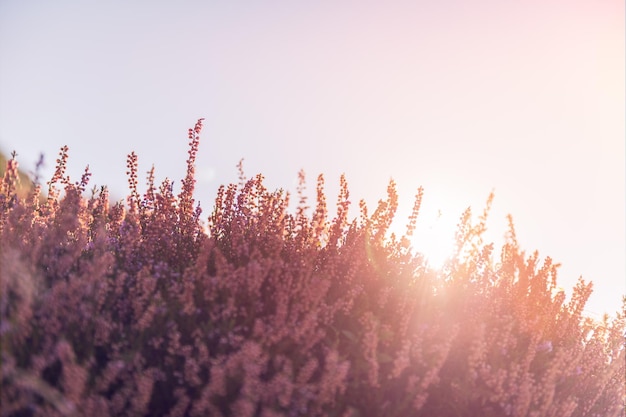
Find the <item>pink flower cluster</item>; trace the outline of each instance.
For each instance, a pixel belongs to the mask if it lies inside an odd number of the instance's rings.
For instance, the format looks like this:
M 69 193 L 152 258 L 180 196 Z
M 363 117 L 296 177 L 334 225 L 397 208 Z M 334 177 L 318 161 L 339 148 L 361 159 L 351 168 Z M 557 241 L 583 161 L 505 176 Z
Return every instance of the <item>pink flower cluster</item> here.
M 189 130 L 189 157 L 180 195 L 175 195 L 170 180 L 154 185 L 154 168 L 148 173 L 146 192 L 139 193 L 137 155 L 128 157 L 129 196 L 126 203 L 110 204 L 106 187 L 85 196 L 89 171 L 75 184 L 64 174 L 69 150 L 63 147 L 45 199 L 36 185 L 27 196 L 16 195 L 17 161 L 10 159 L 0 185 L 0 322 L 1 362 L 0 412 L 1 416 L 247 416 L 254 417 L 303 416 L 625 416 L 625 310 L 598 323 L 581 314 L 592 287 L 581 280 L 569 301 L 556 288 L 556 266 L 549 257 L 541 264 L 537 252 L 528 257 L 519 248 L 511 219 L 509 237 L 496 261 L 492 245 L 481 242 L 491 198 L 477 225 L 468 210 L 460 220 L 456 255 L 440 270 L 433 270 L 409 247 L 423 193 L 420 188 L 404 237 L 389 236 L 398 201 L 393 181 L 372 215 L 361 200 L 359 218 L 350 221 L 348 184 L 342 176 L 336 216 L 329 220 L 322 176 L 317 177 L 317 199 L 310 215 L 305 194 L 305 175 L 301 172 L 296 211 L 289 211 L 289 194 L 265 189 L 261 175 L 246 179 L 240 167 L 240 183 L 221 187 L 206 226 L 194 197 L 194 167 L 203 120 Z

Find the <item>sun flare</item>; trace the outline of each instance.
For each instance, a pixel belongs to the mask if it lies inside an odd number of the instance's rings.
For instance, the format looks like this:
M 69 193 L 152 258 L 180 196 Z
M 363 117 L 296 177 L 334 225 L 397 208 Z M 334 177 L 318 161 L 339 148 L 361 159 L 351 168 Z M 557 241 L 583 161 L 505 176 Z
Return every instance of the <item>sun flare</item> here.
M 462 213 L 465 208 L 461 203 L 443 195 L 438 195 L 429 199 L 427 194 L 421 206 L 413 235 L 411 239 L 411 244 L 414 251 L 423 255 L 432 268 L 439 269 L 445 264 L 446 260 L 453 256 L 456 244 L 455 239 L 455 235 L 460 219 Z
M 473 230 L 470 236 L 463 237 L 480 247 L 488 244 L 492 244 L 499 248 L 504 243 L 503 239 L 508 226 L 505 215 L 501 215 L 502 221 L 493 220 L 494 215 L 492 209 L 493 193 L 483 202 L 473 201 L 463 202 L 461 198 L 445 192 L 441 192 L 429 199 L 425 198 L 421 205 L 413 234 L 410 240 L 412 249 L 416 253 L 421 254 L 432 268 L 441 269 L 451 257 L 459 256 L 463 257 L 468 255 L 468 241 L 464 242 L 461 253 L 457 253 L 457 233 L 466 210 L 470 210 L 469 225 Z M 476 232 L 480 222 L 484 222 L 484 229 L 480 232 Z
M 458 222 L 458 218 L 450 213 L 445 212 L 441 209 L 437 209 L 433 212 L 425 213 L 420 213 L 412 241 L 412 245 L 414 250 L 424 255 L 431 267 L 438 269 L 442 267 L 447 259 L 453 255 L 455 240 L 455 232 Z

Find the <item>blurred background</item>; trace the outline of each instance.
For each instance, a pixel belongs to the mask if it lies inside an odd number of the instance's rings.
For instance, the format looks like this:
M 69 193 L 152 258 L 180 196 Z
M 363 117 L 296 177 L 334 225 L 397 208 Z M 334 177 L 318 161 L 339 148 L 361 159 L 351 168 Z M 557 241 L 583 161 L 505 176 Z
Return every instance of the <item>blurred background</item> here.
M 318 173 L 325 173 L 329 201 L 335 201 L 341 172 L 347 175 L 354 216 L 358 215 L 358 199 L 365 198 L 372 212 L 393 177 L 401 197 L 396 229 L 402 231 L 417 188 L 424 185 L 425 195 L 414 246 L 437 261 L 452 245 L 455 223 L 468 205 L 479 215 L 491 190 L 496 192 L 487 237 L 500 245 L 506 229 L 506 213 L 512 213 L 521 247 L 561 263 L 559 282 L 569 295 L 579 275 L 594 282 L 595 290 L 587 307 L 588 315 L 616 312 L 626 291 L 625 152 L 625 49 L 624 1 L 554 0 L 516 2 L 487 0 L 460 0 L 388 2 L 325 1 L 311 2 L 116 1 L 4 1 L 0 2 L 0 152 L 17 151 L 21 169 L 32 172 L 40 154 L 44 154 L 43 183 L 51 177 L 60 146 L 69 145 L 69 174 L 77 181 L 88 163 L 93 174 L 92 185 L 108 185 L 115 201 L 126 196 L 126 157 L 132 150 L 138 153 L 141 174 L 155 164 L 157 180 L 174 179 L 179 190 L 186 169 L 187 131 L 201 117 L 206 118 L 198 158 L 196 196 L 208 216 L 218 185 L 237 181 L 237 162 L 243 157 L 246 175 L 265 174 L 267 187 L 295 191 L 298 170 L 306 171 L 311 196 Z

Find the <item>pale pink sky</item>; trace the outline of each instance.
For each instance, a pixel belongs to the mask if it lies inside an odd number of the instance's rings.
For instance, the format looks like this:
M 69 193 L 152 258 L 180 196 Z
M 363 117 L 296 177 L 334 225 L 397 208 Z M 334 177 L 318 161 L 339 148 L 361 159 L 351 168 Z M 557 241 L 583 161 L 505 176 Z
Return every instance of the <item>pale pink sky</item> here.
M 356 216 L 358 198 L 365 198 L 373 208 L 392 176 L 397 181 L 402 205 L 398 220 L 401 225 L 408 214 L 416 187 L 425 186 L 424 211 L 419 231 L 443 244 L 453 238 L 453 225 L 468 204 L 479 213 L 491 189 L 496 189 L 489 234 L 498 242 L 504 231 L 506 213 L 513 213 L 522 247 L 561 262 L 559 283 L 569 291 L 580 274 L 596 284 L 588 309 L 591 314 L 616 311 L 626 290 L 625 153 L 625 63 L 624 1 L 467 1 L 357 2 L 353 1 L 281 2 L 219 2 L 28 1 L 7 0 L 0 2 L 0 148 L 6 152 L 16 149 L 23 167 L 31 169 L 41 151 L 47 156 L 46 179 L 62 144 L 70 147 L 70 172 L 77 180 L 86 164 L 90 164 L 94 183 L 108 185 L 119 199 L 126 194 L 125 157 L 135 149 L 143 172 L 155 163 L 158 179 L 184 177 L 187 131 L 199 116 L 207 118 L 199 155 L 197 196 L 208 216 L 218 184 L 236 181 L 236 163 L 243 157 L 247 174 L 264 173 L 269 187 L 293 189 L 298 170 L 305 169 L 312 190 L 318 172 L 326 175 L 329 199 L 334 202 L 340 173 L 347 175 Z

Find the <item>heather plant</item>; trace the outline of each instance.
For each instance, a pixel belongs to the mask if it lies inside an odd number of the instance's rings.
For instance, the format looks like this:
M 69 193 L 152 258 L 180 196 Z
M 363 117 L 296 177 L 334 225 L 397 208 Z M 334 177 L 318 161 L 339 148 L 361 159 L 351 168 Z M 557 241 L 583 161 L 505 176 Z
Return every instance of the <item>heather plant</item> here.
M 511 217 L 507 240 L 497 255 L 494 245 L 482 241 L 492 197 L 475 223 L 469 208 L 460 218 L 455 252 L 441 270 L 434 269 L 410 247 L 424 191 L 419 189 L 404 235 L 390 233 L 399 198 L 393 181 L 372 214 L 362 200 L 355 218 L 349 217 L 350 199 L 346 177 L 341 176 L 336 215 L 329 216 L 322 175 L 317 178 L 315 203 L 309 208 L 304 172 L 300 173 L 295 211 L 290 209 L 290 194 L 266 189 L 261 175 L 247 179 L 240 165 L 239 183 L 219 187 L 214 207 L 205 219 L 194 199 L 194 168 L 203 119 L 189 130 L 189 156 L 180 194 L 175 194 L 170 179 L 156 186 L 154 167 L 148 172 L 145 192 L 140 193 L 138 157 L 132 152 L 128 157 L 129 195 L 125 202 L 110 203 L 106 187 L 88 191 L 89 169 L 77 183 L 65 175 L 69 149 L 63 147 L 44 199 L 37 180 L 27 196 L 16 194 L 17 161 L 10 158 L 0 186 L 0 266 L 1 416 L 362 416 L 624 416 L 625 309 L 599 322 L 582 315 L 592 284 L 580 280 L 569 301 L 557 285 L 557 263 L 520 250 Z

